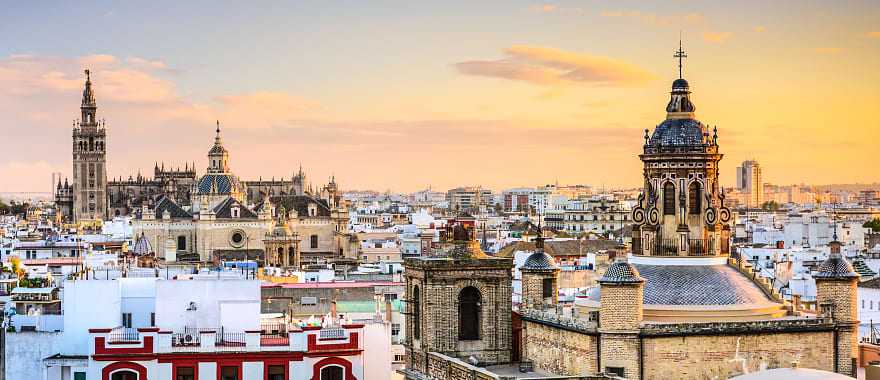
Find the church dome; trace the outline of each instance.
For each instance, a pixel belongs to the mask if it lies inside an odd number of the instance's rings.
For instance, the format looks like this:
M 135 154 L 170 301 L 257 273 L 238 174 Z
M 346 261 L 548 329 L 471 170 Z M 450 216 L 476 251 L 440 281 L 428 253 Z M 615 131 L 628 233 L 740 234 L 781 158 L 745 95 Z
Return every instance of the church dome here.
M 665 120 L 656 127 L 649 141 L 649 145 L 660 146 L 685 146 L 702 145 L 707 143 L 708 137 L 707 127 L 697 120 L 687 118 L 685 119 L 669 119 Z
M 523 270 L 551 270 L 556 268 L 555 261 L 552 256 L 551 256 L 545 252 L 538 250 L 528 256 L 524 264 L 521 268 Z
M 686 80 L 682 78 L 678 78 L 673 82 L 672 86 L 673 90 L 680 89 L 689 89 L 689 84 Z
M 812 276 L 816 279 L 843 279 L 858 278 L 859 274 L 855 272 L 853 267 L 840 253 L 832 253 L 818 268 L 817 273 Z
M 238 191 L 241 187 L 237 178 L 230 174 L 206 174 L 200 178 L 196 191 L 197 194 L 230 194 Z

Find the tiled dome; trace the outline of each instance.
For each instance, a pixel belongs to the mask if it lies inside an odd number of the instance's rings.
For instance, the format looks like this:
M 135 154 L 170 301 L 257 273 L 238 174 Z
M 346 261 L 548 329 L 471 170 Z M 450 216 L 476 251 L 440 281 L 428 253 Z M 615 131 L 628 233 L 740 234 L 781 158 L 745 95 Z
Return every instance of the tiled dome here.
M 552 256 L 542 251 L 536 251 L 529 255 L 526 260 L 524 264 L 521 268 L 523 270 L 551 270 L 556 269 L 555 261 Z
M 690 146 L 706 144 L 705 138 L 705 134 L 708 133 L 706 128 L 700 121 L 693 119 L 666 119 L 656 127 L 649 141 L 649 145 L 658 146 Z

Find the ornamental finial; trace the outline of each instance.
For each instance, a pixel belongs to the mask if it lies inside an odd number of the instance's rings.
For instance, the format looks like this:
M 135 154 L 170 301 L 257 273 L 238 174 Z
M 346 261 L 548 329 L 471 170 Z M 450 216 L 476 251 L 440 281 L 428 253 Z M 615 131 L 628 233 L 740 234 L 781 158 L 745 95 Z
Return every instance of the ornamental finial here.
M 683 78 L 682 72 L 683 62 L 683 58 L 686 58 L 687 56 L 686 52 L 683 50 L 681 37 L 680 37 L 678 50 L 675 52 L 674 57 L 678 59 L 679 76 L 679 80 Z

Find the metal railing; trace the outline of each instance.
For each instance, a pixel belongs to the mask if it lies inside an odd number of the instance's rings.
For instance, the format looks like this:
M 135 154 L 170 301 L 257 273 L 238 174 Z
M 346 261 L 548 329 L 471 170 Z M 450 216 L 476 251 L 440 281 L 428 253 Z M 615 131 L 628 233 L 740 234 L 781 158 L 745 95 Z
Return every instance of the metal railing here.
M 218 332 L 216 336 L 215 345 L 218 348 L 230 348 L 234 349 L 239 348 L 244 348 L 246 345 L 246 333 L 242 332 Z
M 688 250 L 688 256 L 714 256 L 715 252 L 714 247 L 711 242 L 703 239 L 689 239 Z
M 282 346 L 289 345 L 289 330 L 286 323 L 261 323 L 260 336 L 261 345 L 266 346 Z
M 679 243 L 678 239 L 655 239 L 653 248 L 652 253 L 651 251 L 652 256 L 678 256 L 679 247 Z
M 108 343 L 136 343 L 140 341 L 139 334 L 137 330 L 133 328 L 119 328 L 111 331 L 111 332 L 108 336 Z

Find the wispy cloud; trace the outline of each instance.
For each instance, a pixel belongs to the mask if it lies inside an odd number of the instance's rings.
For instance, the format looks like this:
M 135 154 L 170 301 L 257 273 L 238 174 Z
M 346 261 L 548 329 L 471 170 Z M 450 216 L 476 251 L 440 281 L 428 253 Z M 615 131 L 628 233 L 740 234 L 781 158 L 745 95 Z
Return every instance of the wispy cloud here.
M 754 26 L 752 30 L 757 33 L 763 33 L 767 30 L 765 26 Z
M 720 44 L 725 42 L 732 36 L 732 32 L 714 32 L 708 31 L 703 33 L 703 37 L 704 41 L 712 43 L 716 43 Z
M 845 50 L 844 49 L 839 47 L 818 47 L 813 49 L 815 53 L 826 55 L 836 55 L 841 53 Z
M 695 12 L 689 13 L 663 15 L 655 13 L 638 11 L 639 10 L 606 10 L 599 13 L 602 17 L 611 18 L 618 18 L 635 20 L 639 22 L 647 25 L 663 27 L 687 25 L 700 25 L 705 23 L 705 18 L 703 14 Z
M 500 78 L 542 85 L 589 84 L 598 85 L 625 86 L 640 85 L 655 78 L 652 74 L 642 68 L 630 63 L 602 56 L 570 52 L 548 47 L 517 45 L 503 50 L 507 57 L 499 60 L 474 60 L 455 63 L 455 67 L 461 74 Z
M 867 36 L 871 38 L 880 39 L 880 31 L 872 31 L 867 33 Z
M 559 9 L 557 5 L 548 3 L 544 4 L 540 4 L 531 6 L 530 8 L 534 11 L 542 13 L 551 13 L 556 11 Z

